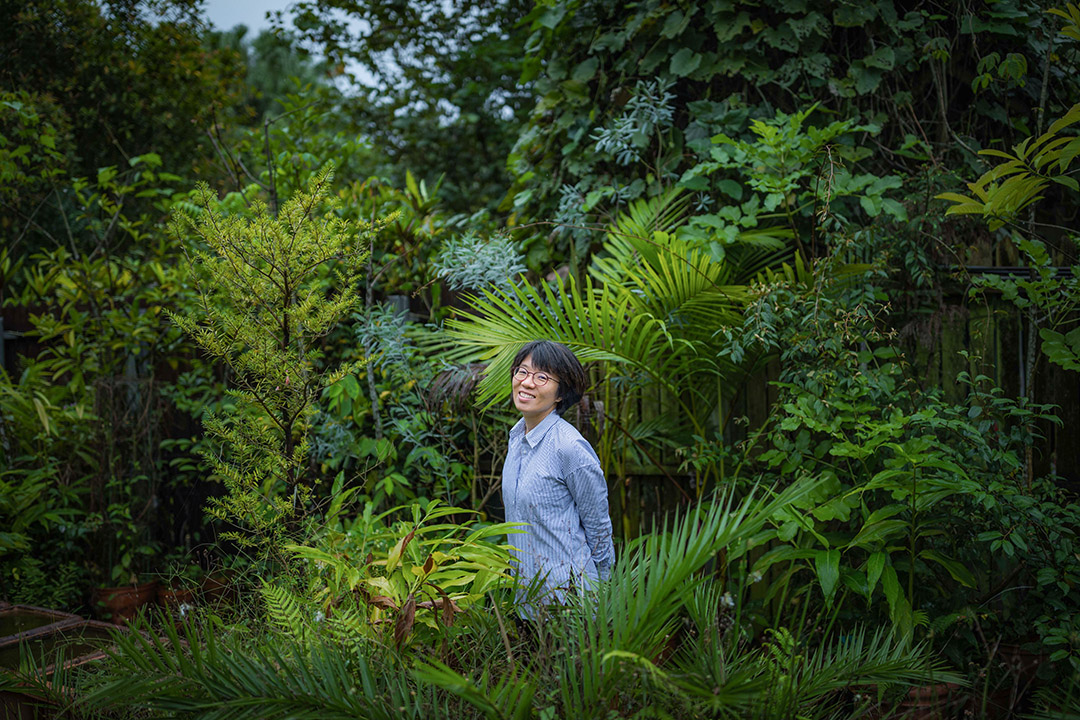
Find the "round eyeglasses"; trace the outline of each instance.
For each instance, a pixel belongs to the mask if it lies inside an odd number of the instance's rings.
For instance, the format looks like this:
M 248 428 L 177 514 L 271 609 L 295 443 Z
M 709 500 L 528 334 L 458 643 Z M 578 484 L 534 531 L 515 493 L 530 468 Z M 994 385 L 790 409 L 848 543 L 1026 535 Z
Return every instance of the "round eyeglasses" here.
M 531 375 L 536 386 L 541 387 L 545 386 L 550 381 L 559 382 L 557 379 L 541 371 L 531 371 L 519 366 L 514 369 L 512 373 L 512 377 L 519 382 L 522 382 Z

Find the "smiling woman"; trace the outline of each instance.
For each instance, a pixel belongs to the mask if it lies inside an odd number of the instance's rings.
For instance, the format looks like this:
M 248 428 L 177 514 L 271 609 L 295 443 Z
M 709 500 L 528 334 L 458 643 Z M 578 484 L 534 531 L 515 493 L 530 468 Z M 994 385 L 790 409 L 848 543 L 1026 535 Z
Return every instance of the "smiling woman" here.
M 566 346 L 540 339 L 526 344 L 515 357 L 511 377 L 513 403 L 523 416 L 511 430 L 502 483 L 507 522 L 526 523 L 525 533 L 514 537 L 518 579 L 527 586 L 539 577 L 542 591 L 538 601 L 543 604 L 564 602 L 569 591 L 584 591 L 591 583 L 607 577 L 615 560 L 605 478 L 594 448 L 561 415 L 580 400 L 587 379 L 580 362 Z M 525 605 L 522 614 L 535 617 L 537 608 Z

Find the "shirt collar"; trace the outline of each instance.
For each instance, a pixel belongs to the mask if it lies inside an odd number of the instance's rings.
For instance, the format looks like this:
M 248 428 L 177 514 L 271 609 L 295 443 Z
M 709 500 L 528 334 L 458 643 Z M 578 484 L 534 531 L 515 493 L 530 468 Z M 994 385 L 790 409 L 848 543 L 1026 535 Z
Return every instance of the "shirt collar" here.
M 558 422 L 560 418 L 559 414 L 553 409 L 538 425 L 526 434 L 525 429 L 525 419 L 522 418 L 514 425 L 509 434 L 511 439 L 523 438 L 531 447 L 535 448 L 541 441 L 551 427 Z

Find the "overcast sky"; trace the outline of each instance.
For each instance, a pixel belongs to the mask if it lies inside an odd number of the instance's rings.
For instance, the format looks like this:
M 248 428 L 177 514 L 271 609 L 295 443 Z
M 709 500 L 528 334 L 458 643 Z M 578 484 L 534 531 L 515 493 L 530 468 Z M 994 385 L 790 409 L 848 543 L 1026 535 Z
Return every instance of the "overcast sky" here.
M 206 0 L 204 7 L 207 19 L 219 30 L 228 30 L 239 24 L 244 24 L 250 29 L 249 37 L 254 37 L 261 30 L 270 27 L 265 15 L 268 11 L 283 10 L 295 0 Z

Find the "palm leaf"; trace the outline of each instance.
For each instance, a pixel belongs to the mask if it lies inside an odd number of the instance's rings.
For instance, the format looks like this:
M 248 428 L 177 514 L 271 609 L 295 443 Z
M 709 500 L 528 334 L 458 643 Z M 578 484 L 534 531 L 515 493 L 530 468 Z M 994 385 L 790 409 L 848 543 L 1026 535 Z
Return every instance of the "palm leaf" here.
M 650 379 L 677 397 L 682 389 L 677 381 L 696 367 L 708 366 L 708 358 L 697 358 L 692 344 L 670 334 L 665 323 L 647 313 L 635 312 L 631 295 L 610 286 L 595 287 L 589 278 L 581 288 L 571 279 L 564 283 L 560 281 L 538 288 L 525 285 L 505 290 L 487 290 L 480 296 L 466 299 L 475 312 L 447 321 L 448 339 L 453 341 L 447 356 L 458 362 L 491 361 L 478 387 L 478 403 L 489 405 L 508 396 L 512 359 L 521 346 L 531 340 L 541 338 L 561 342 L 574 350 L 582 361 L 605 360 L 628 365 L 646 374 Z
M 695 574 L 723 549 L 738 549 L 748 544 L 777 510 L 799 501 L 813 491 L 813 483 L 797 483 L 770 498 L 756 498 L 753 493 L 736 503 L 732 492 L 714 497 L 713 501 L 696 507 L 674 521 L 668 529 L 651 534 L 625 551 L 607 582 L 596 588 L 595 596 L 569 616 L 570 638 L 580 648 L 581 664 L 566 663 L 560 668 L 564 711 L 569 716 L 598 716 L 625 688 L 626 675 L 613 667 L 631 657 L 653 659 L 673 629 L 676 617 L 694 595 L 694 588 L 702 581 Z
M 651 245 L 650 240 L 657 233 L 671 233 L 683 224 L 690 197 L 682 195 L 682 188 L 674 187 L 652 198 L 643 198 L 633 201 L 624 212 L 619 215 L 608 229 L 606 243 L 608 252 L 617 244 L 628 244 L 649 263 L 655 262 L 658 250 Z
M 270 633 L 253 638 L 229 632 L 219 639 L 220 625 L 210 622 L 203 628 L 190 621 L 178 627 L 167 621 L 162 638 L 150 632 L 135 632 L 115 637 L 116 646 L 104 679 L 81 694 L 79 705 L 83 710 L 140 709 L 159 716 L 200 718 L 204 720 L 255 719 L 343 720 L 361 717 L 382 720 L 409 717 L 428 717 L 434 700 L 431 690 L 411 688 L 407 676 L 393 663 L 372 663 L 353 645 L 346 648 L 322 641 L 301 644 L 289 637 Z

